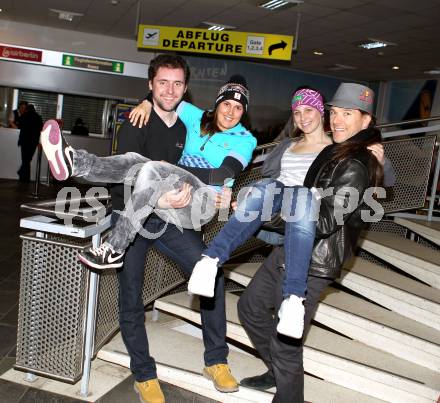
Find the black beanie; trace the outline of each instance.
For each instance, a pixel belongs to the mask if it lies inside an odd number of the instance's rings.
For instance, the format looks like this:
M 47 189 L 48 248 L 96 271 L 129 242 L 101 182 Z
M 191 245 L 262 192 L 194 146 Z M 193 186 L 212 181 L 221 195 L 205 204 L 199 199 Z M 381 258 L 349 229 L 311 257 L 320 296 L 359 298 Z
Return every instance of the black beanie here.
M 234 75 L 230 77 L 227 83 L 220 88 L 215 104 L 215 109 L 222 102 L 226 100 L 234 100 L 242 104 L 245 111 L 247 111 L 249 100 L 249 91 L 247 87 L 247 83 L 244 77 L 240 75 Z

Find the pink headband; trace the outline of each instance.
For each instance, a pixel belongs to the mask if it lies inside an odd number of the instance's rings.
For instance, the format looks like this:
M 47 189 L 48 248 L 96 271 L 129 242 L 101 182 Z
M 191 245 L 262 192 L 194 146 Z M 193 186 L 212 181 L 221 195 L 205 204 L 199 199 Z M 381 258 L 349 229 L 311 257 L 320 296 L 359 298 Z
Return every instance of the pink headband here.
M 323 99 L 320 93 L 311 89 L 300 89 L 294 93 L 292 100 L 292 111 L 294 111 L 298 106 L 302 105 L 306 105 L 310 106 L 319 111 L 322 116 L 324 115 L 324 108 Z

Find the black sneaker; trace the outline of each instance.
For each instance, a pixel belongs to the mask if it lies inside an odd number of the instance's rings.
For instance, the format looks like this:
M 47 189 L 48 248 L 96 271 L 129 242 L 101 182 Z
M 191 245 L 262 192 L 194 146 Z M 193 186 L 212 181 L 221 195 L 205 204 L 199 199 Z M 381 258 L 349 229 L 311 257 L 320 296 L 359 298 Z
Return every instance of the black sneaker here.
M 90 267 L 98 270 L 102 270 L 114 268 L 118 268 L 122 267 L 123 263 L 123 257 L 125 252 L 121 253 L 114 251 L 111 245 L 107 243 L 103 243 L 100 247 L 96 248 L 88 248 L 87 250 L 83 251 L 78 254 L 78 259 L 84 264 Z
M 273 375 L 268 371 L 263 374 L 251 377 L 244 378 L 240 381 L 240 385 L 244 387 L 255 389 L 263 391 L 271 388 L 276 386 L 275 379 Z
M 66 141 L 63 137 L 58 124 L 56 120 L 47 120 L 44 125 L 41 133 L 40 140 L 42 147 L 47 159 L 53 176 L 58 180 L 65 180 L 71 176 L 73 171 L 73 156 L 74 150 Z

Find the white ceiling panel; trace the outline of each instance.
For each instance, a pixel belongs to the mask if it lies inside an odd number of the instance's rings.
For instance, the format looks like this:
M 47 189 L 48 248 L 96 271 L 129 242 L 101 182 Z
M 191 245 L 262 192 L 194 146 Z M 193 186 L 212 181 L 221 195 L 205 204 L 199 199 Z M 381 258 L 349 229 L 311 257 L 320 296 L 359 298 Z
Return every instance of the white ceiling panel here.
M 287 34 L 295 34 L 297 14 L 301 13 L 298 51 L 289 67 L 361 80 L 426 78 L 423 71 L 440 65 L 440 0 L 307 0 L 300 5 L 272 12 L 258 7 L 260 0 L 141 0 L 142 10 L 140 22 L 147 24 L 196 27 L 205 20 L 234 26 L 241 31 Z M 4 10 L 0 15 L 0 20 L 25 22 L 48 27 L 62 28 L 124 38 L 135 38 L 137 7 L 138 0 L 121 0 L 113 7 L 108 0 L 0 0 L 0 7 Z M 352 44 L 370 37 L 396 42 L 399 46 L 382 49 L 382 56 L 377 56 L 379 51 L 365 52 Z M 83 13 L 84 17 L 75 17 L 72 22 L 59 20 L 57 15 L 49 11 L 50 8 Z M 334 71 L 327 68 L 337 63 L 352 65 L 357 69 L 348 71 Z M 390 66 L 401 63 L 406 66 L 397 71 L 391 71 Z M 313 56 L 313 50 L 321 50 L 326 54 L 321 57 Z

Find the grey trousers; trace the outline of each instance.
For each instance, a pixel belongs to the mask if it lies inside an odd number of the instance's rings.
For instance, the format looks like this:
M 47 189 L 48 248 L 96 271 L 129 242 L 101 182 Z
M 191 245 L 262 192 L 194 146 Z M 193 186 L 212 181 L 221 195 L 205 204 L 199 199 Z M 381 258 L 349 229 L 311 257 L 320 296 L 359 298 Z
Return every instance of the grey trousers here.
M 171 223 L 182 229 L 199 229 L 213 218 L 216 212 L 215 205 L 216 191 L 211 187 L 206 185 L 195 176 L 181 168 L 165 162 L 151 160 L 139 154 L 131 152 L 125 154 L 106 157 L 99 157 L 84 150 L 76 150 L 74 154 L 74 164 L 72 176 L 81 177 L 91 182 L 122 183 L 126 184 L 124 193 L 125 207 L 124 211 L 115 211 L 120 215 L 107 241 L 118 252 L 124 251 L 133 240 L 138 233 L 147 238 L 154 239 L 159 238 L 166 227 L 159 233 L 149 233 L 143 227 L 145 220 L 153 212 L 167 223 Z M 192 198 L 190 204 L 184 208 L 178 209 L 161 209 L 156 207 L 156 203 L 163 194 L 169 191 L 179 191 L 185 182 L 192 186 L 191 194 Z

